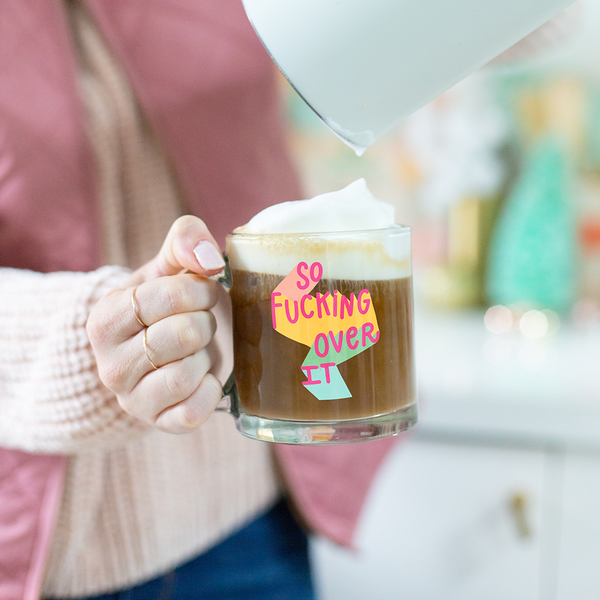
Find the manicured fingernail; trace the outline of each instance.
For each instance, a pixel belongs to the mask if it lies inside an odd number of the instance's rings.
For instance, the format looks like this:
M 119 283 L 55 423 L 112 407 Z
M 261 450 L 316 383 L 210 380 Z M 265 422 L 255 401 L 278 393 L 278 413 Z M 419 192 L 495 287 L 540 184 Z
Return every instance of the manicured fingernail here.
M 207 241 L 201 241 L 194 249 L 193 251 L 197 260 L 202 267 L 208 270 L 219 270 L 225 267 L 225 263 L 221 254 L 214 246 L 214 245 Z

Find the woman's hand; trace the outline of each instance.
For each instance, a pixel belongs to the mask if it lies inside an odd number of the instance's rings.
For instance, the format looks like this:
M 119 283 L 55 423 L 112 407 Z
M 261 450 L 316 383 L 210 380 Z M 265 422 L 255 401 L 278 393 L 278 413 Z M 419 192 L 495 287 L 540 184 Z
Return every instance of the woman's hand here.
M 196 217 L 186 216 L 179 219 L 173 224 L 159 253 L 155 258 L 132 274 L 128 288 L 114 291 L 103 298 L 92 310 L 87 323 L 87 332 L 96 357 L 100 378 L 105 385 L 115 393 L 122 408 L 143 421 L 171 433 L 192 432 L 208 419 L 222 397 L 222 384 L 230 374 L 232 367 L 231 311 L 228 294 L 221 285 L 207 278 L 223 270 L 224 263 L 215 241 L 202 221 Z M 180 274 L 184 268 L 196 274 Z M 147 328 L 138 322 L 134 306 L 138 317 Z M 144 334 L 147 342 L 145 353 Z

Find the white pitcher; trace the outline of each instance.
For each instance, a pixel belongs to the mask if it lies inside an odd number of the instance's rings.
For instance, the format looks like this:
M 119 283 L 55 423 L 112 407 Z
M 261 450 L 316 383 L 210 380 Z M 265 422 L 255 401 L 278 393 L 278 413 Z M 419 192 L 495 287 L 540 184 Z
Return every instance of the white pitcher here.
M 246 11 L 259 37 L 285 76 L 309 105 L 334 132 L 360 154 L 386 130 L 495 57 L 571 4 L 574 0 L 243 0 Z

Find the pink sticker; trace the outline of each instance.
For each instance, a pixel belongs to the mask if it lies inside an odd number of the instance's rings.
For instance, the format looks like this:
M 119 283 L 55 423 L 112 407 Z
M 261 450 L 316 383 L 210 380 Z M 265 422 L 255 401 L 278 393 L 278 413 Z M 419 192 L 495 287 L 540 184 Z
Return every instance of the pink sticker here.
M 304 295 L 308 295 L 321 279 L 323 274 L 323 268 L 320 262 L 313 263 L 309 266 L 306 262 L 300 262 L 292 272 L 288 274 L 280 284 L 275 288 L 274 293 L 279 293 L 292 300 L 300 301 Z

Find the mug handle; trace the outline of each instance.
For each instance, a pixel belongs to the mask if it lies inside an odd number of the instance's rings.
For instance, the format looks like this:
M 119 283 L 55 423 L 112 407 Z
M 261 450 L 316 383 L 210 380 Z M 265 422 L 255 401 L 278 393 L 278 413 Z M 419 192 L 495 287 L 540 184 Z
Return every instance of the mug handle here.
M 232 404 L 237 405 L 238 394 L 237 387 L 233 372 L 232 372 L 225 383 L 222 389 L 222 393 L 223 395 L 219 403 L 214 410 L 216 411 L 230 413 L 232 412 Z M 227 254 L 222 253 L 225 264 L 225 268 L 221 275 L 212 278 L 222 285 L 229 293 L 232 283 L 232 277 Z
M 238 396 L 237 387 L 233 371 L 222 388 L 222 398 L 214 410 L 216 411 L 230 413 L 232 412 L 232 405 L 237 403 Z M 221 275 L 211 276 L 210 279 L 219 283 L 224 287 L 227 292 L 231 289 L 232 281 L 232 277 L 228 258 L 226 254 L 222 253 L 225 264 L 225 268 Z M 184 274 L 193 273 L 189 269 L 183 269 L 180 274 Z
M 223 395 L 220 401 L 214 410 L 221 412 L 232 413 L 232 404 L 236 404 L 238 395 L 237 387 L 233 372 L 232 372 L 223 387 L 222 390 Z

